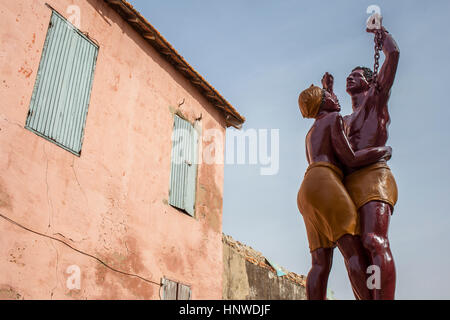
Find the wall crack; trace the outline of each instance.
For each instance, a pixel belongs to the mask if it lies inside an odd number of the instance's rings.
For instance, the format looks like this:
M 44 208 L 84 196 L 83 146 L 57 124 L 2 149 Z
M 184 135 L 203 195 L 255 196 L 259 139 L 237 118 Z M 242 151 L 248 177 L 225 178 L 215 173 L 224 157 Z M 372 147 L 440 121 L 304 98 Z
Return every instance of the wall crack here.
M 89 206 L 89 201 L 85 192 L 80 183 L 74 166 L 75 159 L 74 157 L 72 164 L 72 170 L 74 174 L 76 181 L 79 187 L 81 192 L 82 192 L 84 197 L 86 201 L 86 205 L 89 212 L 90 211 Z
M 45 234 L 38 232 L 26 227 L 4 215 L 0 213 L 0 217 L 6 221 L 22 229 L 48 239 L 56 241 L 81 254 L 91 258 L 95 260 L 107 268 L 114 272 L 124 275 L 137 278 L 145 282 L 156 285 L 161 287 L 161 283 L 150 280 L 139 275 L 125 272 L 114 268 L 109 265 L 99 258 L 95 256 L 77 249 L 65 242 L 61 240 Z
M 51 223 L 53 219 L 53 205 L 50 199 L 49 191 L 48 176 L 48 170 L 49 162 L 45 147 L 45 143 L 43 146 L 43 150 L 46 160 L 46 174 L 45 172 L 46 178 L 45 180 L 46 182 L 47 200 L 49 207 L 52 210 L 49 212 L 48 225 L 49 230 L 51 227 Z

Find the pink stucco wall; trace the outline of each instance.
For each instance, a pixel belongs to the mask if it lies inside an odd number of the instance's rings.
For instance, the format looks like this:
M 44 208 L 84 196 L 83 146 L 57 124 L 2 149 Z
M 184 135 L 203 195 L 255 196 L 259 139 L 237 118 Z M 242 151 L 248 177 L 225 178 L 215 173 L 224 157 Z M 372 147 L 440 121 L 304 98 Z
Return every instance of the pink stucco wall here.
M 94 256 L 118 269 L 159 283 L 162 276 L 192 286 L 192 299 L 222 299 L 222 217 L 223 165 L 199 165 L 196 218 L 188 216 L 167 205 L 170 177 L 171 137 L 173 125 L 173 114 L 181 101 L 185 101 L 180 111 L 191 120 L 201 117 L 203 132 L 210 128 L 226 131 L 223 116 L 115 12 L 101 0 L 0 0 L 0 213 L 30 229 L 62 240 L 79 250 Z M 55 241 L 23 229 L 0 217 L 0 298 L 52 299 L 160 299 L 159 287 L 136 277 L 111 271 L 96 260 Z M 81 9 L 81 29 L 98 42 L 100 46 L 81 157 L 77 157 L 24 128 L 30 101 L 51 14 L 46 2 L 67 17 L 68 5 L 78 5 Z M 66 271 L 72 264 L 81 268 L 81 290 L 69 290 L 65 284 L 69 276 Z

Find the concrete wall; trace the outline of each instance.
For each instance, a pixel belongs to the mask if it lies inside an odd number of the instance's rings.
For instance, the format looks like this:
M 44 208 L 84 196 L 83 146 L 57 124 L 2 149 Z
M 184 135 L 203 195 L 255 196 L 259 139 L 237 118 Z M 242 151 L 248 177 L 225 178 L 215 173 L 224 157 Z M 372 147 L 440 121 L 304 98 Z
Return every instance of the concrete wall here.
M 0 214 L 11 219 L 0 218 L 0 298 L 41 299 L 159 299 L 159 282 L 164 277 L 192 286 L 192 299 L 222 299 L 222 280 L 217 275 L 222 273 L 222 213 L 223 165 L 200 165 L 198 175 L 196 218 L 189 217 L 168 205 L 173 114 L 180 111 L 191 121 L 201 118 L 202 131 L 213 128 L 225 133 L 225 124 L 222 115 L 184 78 L 146 42 L 117 14 L 101 0 L 0 0 Z M 76 156 L 24 129 L 27 114 L 51 14 L 46 1 L 65 17 L 70 4 L 81 8 L 81 29 L 100 45 L 81 158 Z M 81 290 L 68 290 L 68 266 L 79 266 L 81 273 Z M 105 267 L 99 260 L 128 275 L 122 274 Z M 69 244 L 72 248 L 45 236 L 52 237 Z M 31 230 L 26 230 L 13 223 L 14 221 Z
M 235 246 L 236 242 L 230 243 L 229 238 L 224 240 L 223 255 L 224 266 L 223 279 L 223 300 L 306 300 L 306 291 L 303 280 L 295 281 L 294 277 L 304 279 L 300 276 L 290 273 L 286 276 L 278 277 L 274 269 L 267 265 L 264 261 L 265 259 L 259 253 L 257 258 L 248 255 L 248 249 L 253 250 L 247 247 L 243 250 L 239 250 L 242 244 Z

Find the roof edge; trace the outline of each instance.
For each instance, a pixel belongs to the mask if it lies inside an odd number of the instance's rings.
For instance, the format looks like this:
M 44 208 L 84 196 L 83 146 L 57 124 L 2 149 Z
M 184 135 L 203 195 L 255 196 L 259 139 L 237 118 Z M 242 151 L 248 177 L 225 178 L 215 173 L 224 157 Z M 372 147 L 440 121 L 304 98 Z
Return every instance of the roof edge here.
M 136 31 L 153 47 L 189 81 L 196 87 L 199 91 L 211 104 L 224 113 L 226 123 L 227 127 L 234 127 L 241 130 L 243 124 L 246 120 L 233 106 L 188 63 L 172 46 L 131 4 L 124 0 L 103 0 L 115 11 Z

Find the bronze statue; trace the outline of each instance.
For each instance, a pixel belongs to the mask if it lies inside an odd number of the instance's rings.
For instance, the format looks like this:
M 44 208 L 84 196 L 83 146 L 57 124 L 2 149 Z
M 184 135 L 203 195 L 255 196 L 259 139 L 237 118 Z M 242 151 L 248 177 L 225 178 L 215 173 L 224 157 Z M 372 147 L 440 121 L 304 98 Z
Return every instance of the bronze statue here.
M 376 34 L 376 52 L 375 75 L 368 68 L 356 67 L 347 79 L 347 92 L 352 96 L 353 113 L 349 116 L 342 118 L 339 113 L 340 109 L 339 103 L 333 91 L 333 77 L 326 72 L 322 80 L 323 89 L 312 86 L 300 94 L 299 104 L 303 117 L 316 119 L 306 138 L 306 152 L 309 165 L 300 189 L 297 200 L 299 209 L 303 216 L 307 232 L 312 258 L 312 266 L 307 279 L 307 291 L 308 299 L 326 299 L 327 282 L 332 263 L 333 248 L 337 246 L 343 255 L 354 293 L 357 299 L 394 299 L 395 283 L 395 269 L 387 236 L 389 220 L 397 199 L 397 190 L 394 178 L 386 163 L 391 157 L 391 148 L 385 146 L 388 137 L 387 128 L 389 121 L 387 103 L 397 67 L 399 55 L 399 51 L 394 41 L 385 28 L 366 30 Z M 372 265 L 378 266 L 381 271 L 381 289 L 372 290 L 367 287 L 367 268 Z M 385 53 L 386 59 L 378 75 L 377 71 L 380 48 Z

